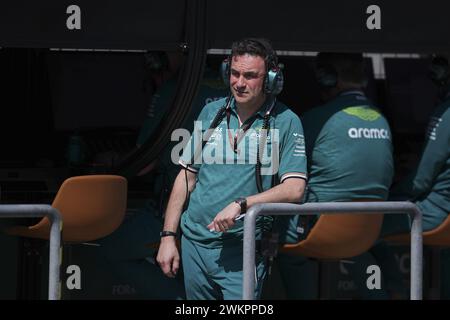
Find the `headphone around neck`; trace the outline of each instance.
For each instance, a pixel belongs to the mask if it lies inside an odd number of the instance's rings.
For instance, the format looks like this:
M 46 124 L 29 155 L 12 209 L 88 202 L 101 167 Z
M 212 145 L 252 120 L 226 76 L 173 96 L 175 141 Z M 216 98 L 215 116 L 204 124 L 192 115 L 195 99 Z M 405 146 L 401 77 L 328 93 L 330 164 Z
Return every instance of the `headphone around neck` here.
M 266 53 L 265 61 L 266 69 L 266 73 L 264 81 L 264 93 L 270 95 L 276 96 L 281 92 L 283 88 L 284 80 L 281 65 L 278 64 L 278 59 L 275 52 L 267 42 L 261 39 L 256 39 L 252 38 L 247 40 L 253 42 L 263 48 Z M 230 85 L 230 78 L 232 55 L 231 55 L 222 62 L 221 68 L 221 72 L 224 83 L 228 86 Z

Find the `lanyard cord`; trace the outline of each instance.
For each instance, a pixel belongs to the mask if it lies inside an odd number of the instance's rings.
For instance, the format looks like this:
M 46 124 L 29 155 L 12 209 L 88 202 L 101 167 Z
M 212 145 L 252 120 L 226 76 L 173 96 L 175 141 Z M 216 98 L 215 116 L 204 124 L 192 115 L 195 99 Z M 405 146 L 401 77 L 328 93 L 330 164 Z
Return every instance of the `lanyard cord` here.
M 259 194 L 264 191 L 262 184 L 261 171 L 261 156 L 264 151 L 264 147 L 266 144 L 267 136 L 269 135 L 270 127 L 270 116 L 273 109 L 276 103 L 276 98 L 273 98 L 272 104 L 270 106 L 267 110 L 264 116 L 263 124 L 259 139 L 257 146 L 257 154 L 255 170 L 256 183 Z M 274 175 L 272 178 L 272 188 L 274 184 Z M 263 135 L 265 129 L 267 134 Z
M 257 146 L 257 162 L 255 167 L 256 183 L 258 190 L 260 193 L 264 191 L 263 189 L 261 175 L 261 161 L 260 157 L 263 152 L 269 132 L 270 128 L 270 116 L 276 103 L 276 98 L 273 98 L 272 104 L 270 106 L 266 111 L 264 117 L 262 130 L 266 130 L 266 135 L 260 134 L 260 140 Z M 218 111 L 209 128 L 205 133 L 205 135 L 202 140 L 201 148 L 197 148 L 191 160 L 191 164 L 194 164 L 195 159 L 201 154 L 204 147 L 207 142 L 216 128 L 221 122 L 226 114 L 228 129 L 231 113 L 231 109 L 232 95 L 230 94 L 227 98 L 225 103 Z M 230 130 L 228 130 L 230 141 L 233 145 L 233 151 L 237 154 L 237 146 L 245 134 L 245 133 L 251 126 L 256 119 L 256 117 L 243 128 L 242 129 L 243 133 L 239 136 L 238 135 L 239 131 L 233 139 L 231 136 Z M 187 208 L 190 197 L 187 175 L 187 169 L 185 169 L 186 193 L 185 192 L 186 198 L 184 204 L 184 212 Z M 274 180 L 272 177 L 272 185 L 274 185 Z
M 252 120 L 248 122 L 243 124 L 241 127 L 236 133 L 233 140 L 230 128 L 231 107 L 226 109 L 227 123 L 227 128 L 228 136 L 230 143 L 233 147 L 233 149 L 234 153 L 238 153 L 237 147 L 240 142 L 245 135 L 246 131 L 250 128 L 256 119 L 256 116 L 253 116 Z
M 243 124 L 239 130 L 238 130 L 233 138 L 231 133 L 230 126 L 231 108 L 228 106 L 225 111 L 226 111 L 227 121 L 228 135 L 230 143 L 233 147 L 233 151 L 238 154 L 237 147 L 244 136 L 247 130 L 250 129 L 256 119 L 256 114 L 252 119 L 252 120 L 248 122 Z M 260 144 L 264 145 L 270 128 L 269 119 L 270 119 L 270 115 L 277 100 L 274 98 L 271 105 L 266 111 L 264 116 L 264 120 L 262 130 L 267 129 L 267 135 L 263 139 L 262 135 L 260 136 L 261 142 Z M 260 161 L 259 157 L 257 157 L 257 161 Z M 259 146 L 257 151 L 259 152 Z
M 212 135 L 214 131 L 221 122 L 223 119 L 225 115 L 225 111 L 229 109 L 232 101 L 231 93 L 227 98 L 224 105 L 220 108 L 215 117 L 211 123 L 209 128 L 206 131 L 204 135 L 202 135 L 202 142 L 201 147 L 197 147 L 191 159 L 191 164 L 194 164 L 194 162 L 202 153 L 202 151 L 204 147 Z

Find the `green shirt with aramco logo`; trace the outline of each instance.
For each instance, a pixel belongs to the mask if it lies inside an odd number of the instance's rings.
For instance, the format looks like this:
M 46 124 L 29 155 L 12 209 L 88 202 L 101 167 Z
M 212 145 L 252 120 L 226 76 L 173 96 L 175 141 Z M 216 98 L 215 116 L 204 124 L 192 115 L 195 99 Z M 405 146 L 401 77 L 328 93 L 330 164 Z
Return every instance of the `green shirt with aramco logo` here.
M 243 126 L 250 123 L 250 127 L 238 144 L 236 154 L 231 144 L 239 128 L 235 103 L 231 105 L 229 132 L 226 115 L 217 127 L 202 150 L 200 161 L 196 160 L 190 165 L 192 158 L 197 146 L 194 135 L 186 147 L 180 160 L 181 165 L 197 173 L 197 180 L 195 188 L 190 197 L 188 208 L 182 215 L 181 226 L 184 236 L 201 245 L 208 247 L 215 247 L 223 245 L 224 240 L 229 243 L 242 242 L 243 238 L 243 220 L 238 220 L 232 229 L 225 233 L 208 231 L 207 227 L 218 213 L 237 198 L 250 196 L 258 193 L 255 175 L 256 150 L 264 120 L 264 114 L 272 105 L 272 101 L 266 101 L 259 111 L 244 122 Z M 267 146 L 262 158 L 262 183 L 264 191 L 272 187 L 272 174 L 277 177 L 281 184 L 287 178 L 297 178 L 306 179 L 306 160 L 302 125 L 297 115 L 280 102 L 276 102 L 270 117 L 270 129 L 267 138 Z M 198 119 L 203 131 L 208 129 L 217 112 L 225 103 L 225 99 L 220 99 L 205 106 Z M 259 217 L 257 221 L 256 235 L 260 237 L 262 229 L 265 225 L 263 217 Z
M 423 230 L 429 230 L 435 228 L 445 219 L 450 212 L 450 96 L 448 96 L 445 102 L 438 106 L 431 117 L 427 130 L 426 139 L 422 154 L 419 162 L 415 170 L 401 183 L 394 188 L 393 193 L 404 197 L 415 202 L 423 212 Z
M 387 199 L 393 175 L 393 160 L 390 128 L 385 118 L 360 91 L 349 91 L 343 93 L 331 101 L 304 114 L 302 121 L 304 126 L 308 161 L 308 171 L 309 181 L 306 201 L 311 202 L 342 201 L 350 201 L 356 199 Z

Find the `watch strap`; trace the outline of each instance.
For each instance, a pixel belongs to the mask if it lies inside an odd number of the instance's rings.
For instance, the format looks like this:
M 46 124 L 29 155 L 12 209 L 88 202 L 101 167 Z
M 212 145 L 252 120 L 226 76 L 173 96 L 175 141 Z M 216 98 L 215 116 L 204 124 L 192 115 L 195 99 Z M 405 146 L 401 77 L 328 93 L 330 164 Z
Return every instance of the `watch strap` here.
M 177 237 L 177 233 L 176 232 L 168 231 L 163 230 L 163 231 L 160 232 L 160 236 L 161 238 L 164 237 L 170 236 Z
M 246 213 L 247 209 L 247 199 L 245 198 L 239 198 L 235 200 L 236 203 L 240 205 L 241 209 L 240 213 L 242 213 L 240 214 Z

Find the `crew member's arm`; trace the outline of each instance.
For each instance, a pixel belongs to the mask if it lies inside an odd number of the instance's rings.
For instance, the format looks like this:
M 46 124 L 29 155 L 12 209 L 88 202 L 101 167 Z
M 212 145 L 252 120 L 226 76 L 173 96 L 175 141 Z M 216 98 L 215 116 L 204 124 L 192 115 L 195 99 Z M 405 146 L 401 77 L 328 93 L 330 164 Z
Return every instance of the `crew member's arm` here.
M 192 192 L 195 187 L 196 181 L 196 174 L 186 169 L 182 169 L 176 178 L 173 187 L 166 210 L 163 230 L 176 233 L 177 231 L 186 197 L 186 182 L 188 185 L 189 192 Z M 165 275 L 169 277 L 175 277 L 179 267 L 180 258 L 178 250 L 176 246 L 176 239 L 172 236 L 166 236 L 161 238 L 161 241 L 157 257 L 157 261 Z
M 272 188 L 261 193 L 250 196 L 246 198 L 247 202 L 247 208 L 259 203 L 277 203 L 292 202 L 290 203 L 300 202 L 303 196 L 306 184 L 305 180 L 301 178 L 294 178 L 290 179 L 286 179 L 280 184 Z M 233 202 L 216 215 L 215 219 L 206 227 L 211 230 L 213 229 L 217 232 L 225 232 L 233 226 L 235 222 L 235 218 L 240 214 L 241 208 L 239 204 L 235 202 Z

